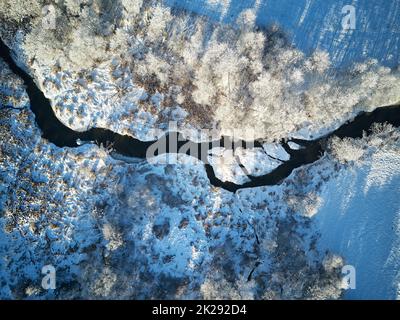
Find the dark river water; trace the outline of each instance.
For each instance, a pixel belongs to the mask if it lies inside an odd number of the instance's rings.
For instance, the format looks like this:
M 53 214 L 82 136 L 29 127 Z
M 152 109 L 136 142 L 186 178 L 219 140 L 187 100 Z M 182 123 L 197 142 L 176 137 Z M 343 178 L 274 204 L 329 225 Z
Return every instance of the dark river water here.
M 42 133 L 42 137 L 59 147 L 78 147 L 77 140 L 86 141 L 92 141 L 98 145 L 107 145 L 111 143 L 115 152 L 125 156 L 145 159 L 148 148 L 159 141 L 144 142 L 129 136 L 118 134 L 106 129 L 94 128 L 84 132 L 77 132 L 65 126 L 56 117 L 49 101 L 40 90 L 30 75 L 16 64 L 8 47 L 0 40 L 0 56 L 8 65 L 13 72 L 23 79 L 30 102 L 30 107 L 35 116 L 37 124 Z M 316 161 L 322 157 L 327 140 L 332 136 L 357 138 L 361 137 L 364 131 L 368 132 L 374 123 L 389 123 L 398 127 L 400 123 L 400 105 L 395 106 L 381 107 L 370 113 L 361 113 L 353 120 L 343 125 L 335 131 L 321 138 L 312 141 L 295 139 L 291 140 L 303 147 L 298 150 L 291 150 L 286 142 L 280 142 L 290 156 L 290 160 L 284 162 L 270 173 L 262 176 L 248 176 L 250 181 L 241 185 L 229 182 L 223 182 L 216 177 L 213 167 L 201 157 L 211 184 L 235 193 L 239 189 L 279 184 L 284 179 L 289 176 L 294 169 Z M 160 139 L 176 140 L 178 151 L 183 144 L 192 146 L 188 149 L 198 148 L 199 153 L 212 149 L 216 142 L 199 143 L 178 139 L 178 133 L 172 132 Z M 249 143 L 243 141 L 235 142 L 235 146 L 247 146 L 262 147 L 262 140 Z M 220 146 L 225 147 L 228 142 L 231 147 L 230 139 L 226 137 L 217 142 Z M 171 152 L 167 148 L 163 153 Z

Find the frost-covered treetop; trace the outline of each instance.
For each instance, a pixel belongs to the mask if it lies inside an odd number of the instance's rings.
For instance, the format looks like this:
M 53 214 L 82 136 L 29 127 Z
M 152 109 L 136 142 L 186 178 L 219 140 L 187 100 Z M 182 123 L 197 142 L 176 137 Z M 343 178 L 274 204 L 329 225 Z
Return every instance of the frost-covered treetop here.
M 187 128 L 201 129 L 215 127 L 228 136 L 232 129 L 239 130 L 241 138 L 264 138 L 269 141 L 278 140 L 290 135 L 315 136 L 331 130 L 360 110 L 368 110 L 399 101 L 400 84 L 398 72 L 380 66 L 376 60 L 356 65 L 341 75 L 330 68 L 330 57 L 325 51 L 317 51 L 308 56 L 290 46 L 286 34 L 276 26 L 261 31 L 255 24 L 255 14 L 252 9 L 245 10 L 234 25 L 214 23 L 205 18 L 165 6 L 158 1 L 125 0 L 113 1 L 88 0 L 38 1 L 28 9 L 18 10 L 22 3 L 8 0 L 0 4 L 3 32 L 18 50 L 18 54 L 40 81 L 46 94 L 51 98 L 58 117 L 70 127 L 81 131 L 94 126 L 107 127 L 117 132 L 131 135 L 147 140 L 154 138 L 151 128 L 164 129 L 170 120 L 179 120 L 179 130 Z M 45 4 L 55 6 L 55 29 L 47 29 L 43 24 L 42 8 Z

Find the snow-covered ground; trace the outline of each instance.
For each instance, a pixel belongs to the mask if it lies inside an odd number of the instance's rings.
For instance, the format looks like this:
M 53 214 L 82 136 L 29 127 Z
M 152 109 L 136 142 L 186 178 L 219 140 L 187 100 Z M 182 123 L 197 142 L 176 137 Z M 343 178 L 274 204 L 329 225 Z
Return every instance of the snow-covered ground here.
M 110 156 L 107 151 L 91 145 L 85 145 L 75 149 L 56 147 L 41 138 L 32 113 L 26 103 L 18 109 L 1 103 L 0 108 L 0 131 L 2 138 L 0 146 L 0 297 L 4 299 L 97 298 L 141 299 L 146 298 L 176 299 L 199 298 L 257 298 L 337 298 L 341 295 L 339 270 L 341 259 L 331 254 L 319 254 L 303 236 L 305 230 L 311 230 L 304 214 L 291 214 L 283 203 L 281 187 L 256 190 L 236 195 L 211 186 L 202 163 L 178 158 L 176 164 L 154 164 Z M 56 268 L 56 290 L 47 291 L 41 287 L 42 267 L 50 264 Z M 26 97 L 18 80 L 3 63 L 0 83 L 6 83 Z M 292 277 L 301 272 L 304 278 Z M 252 200 L 254 192 L 259 195 Z
M 347 264 L 354 266 L 356 271 L 356 289 L 346 291 L 345 299 L 400 299 L 400 165 L 400 150 L 398 146 L 393 150 L 379 151 L 373 155 L 371 160 L 360 168 L 344 171 L 336 178 L 328 182 L 323 188 L 322 197 L 326 200 L 315 217 L 317 229 L 321 236 L 319 247 L 323 250 L 328 249 L 338 253 L 343 256 Z
M 398 284 L 399 258 L 398 224 L 399 204 L 398 198 L 399 130 L 390 129 L 355 143 L 351 140 L 334 142 L 334 151 L 314 164 L 295 170 L 282 185 L 241 190 L 234 194 L 210 186 L 202 164 L 183 156 L 173 164 L 151 164 L 141 161 L 114 160 L 106 151 L 87 145 L 74 149 L 60 149 L 41 139 L 28 106 L 24 105 L 18 110 L 5 106 L 1 108 L 1 189 L 0 275 L 2 280 L 1 298 L 254 298 L 258 299 L 339 298 L 343 291 L 341 268 L 344 264 L 355 265 L 357 272 L 357 290 L 347 290 L 344 298 L 395 298 Z M 52 264 L 57 268 L 57 291 L 45 291 L 40 286 L 42 265 Z M 4 71 L 15 90 L 24 96 L 15 77 Z
M 353 265 L 357 273 L 356 290 L 346 290 L 344 298 L 398 298 L 400 287 L 400 227 L 399 130 L 390 127 L 376 128 L 372 136 L 361 139 L 333 139 L 326 155 L 315 163 L 297 169 L 280 185 L 240 190 L 235 194 L 211 186 L 202 163 L 186 156 L 174 157 L 174 161 L 144 161 L 124 158 L 92 145 L 85 145 L 75 149 L 58 148 L 41 138 L 21 82 L 0 59 L 0 298 L 253 298 L 257 299 L 340 298 L 343 294 L 341 267 L 345 264 Z M 199 139 L 196 129 L 213 128 L 219 130 L 219 135 L 236 132 L 236 138 L 265 138 L 264 149 L 230 151 L 214 148 L 209 157 L 218 178 L 224 181 L 245 182 L 248 174 L 258 176 L 269 172 L 288 159 L 287 153 L 274 142 L 287 137 L 316 137 L 334 129 L 361 111 L 400 101 L 399 60 L 399 2 L 350 1 L 356 9 L 357 29 L 345 33 L 341 31 L 342 7 L 348 2 L 313 0 L 300 1 L 166 0 L 165 6 L 153 1 L 121 0 L 104 9 L 104 1 L 94 1 L 94 6 L 81 8 L 71 1 L 56 9 L 61 27 L 58 31 L 43 29 L 40 2 L 34 0 L 29 7 L 20 0 L 8 7 L 9 0 L 0 2 L 0 34 L 14 49 L 18 60 L 33 76 L 52 103 L 56 115 L 69 127 L 80 131 L 96 126 L 149 141 L 166 131 L 170 120 L 177 121 L 178 130 L 189 129 L 189 138 Z M 58 287 L 54 292 L 41 289 L 41 269 L 46 263 L 56 266 Z M 169 9 L 175 5 L 206 15 L 214 21 Z M 262 33 L 253 26 L 273 23 L 281 25 Z M 106 9 L 108 14 L 99 19 L 98 12 Z M 288 36 L 293 47 L 283 41 Z
M 23 82 L 22 80 L 15 77 L 15 76 L 8 67 L 0 57 L 0 80 L 1 78 L 0 87 L 0 105 L 15 108 L 21 108 L 29 104 L 29 100 L 28 96 L 21 86 L 22 86 Z

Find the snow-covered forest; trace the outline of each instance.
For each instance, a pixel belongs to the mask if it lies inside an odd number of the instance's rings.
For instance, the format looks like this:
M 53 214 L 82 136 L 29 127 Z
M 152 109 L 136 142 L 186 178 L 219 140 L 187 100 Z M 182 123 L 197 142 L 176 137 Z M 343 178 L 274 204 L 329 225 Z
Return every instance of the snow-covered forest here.
M 19 59 L 33 74 L 46 94 L 52 101 L 54 110 L 62 121 L 75 130 L 84 130 L 91 127 L 103 127 L 149 141 L 166 129 L 169 121 L 178 121 L 180 130 L 214 128 L 227 135 L 235 129 L 240 139 L 265 138 L 271 142 L 293 135 L 318 136 L 335 128 L 361 110 L 368 110 L 399 101 L 399 70 L 381 66 L 375 58 L 354 64 L 344 74 L 331 67 L 329 53 L 318 49 L 308 55 L 292 46 L 285 31 L 277 25 L 261 28 L 255 24 L 256 20 L 255 8 L 243 10 L 234 24 L 221 24 L 207 18 L 169 7 L 157 1 L 61 1 L 54 5 L 56 18 L 54 30 L 43 27 L 40 1 L 33 1 L 28 14 L 18 7 L 19 1 L 7 0 L 0 5 L 5 22 L 4 38 L 14 47 L 18 47 Z M 31 32 L 25 33 L 24 28 L 29 28 Z M 25 1 L 20 2 L 26 8 Z

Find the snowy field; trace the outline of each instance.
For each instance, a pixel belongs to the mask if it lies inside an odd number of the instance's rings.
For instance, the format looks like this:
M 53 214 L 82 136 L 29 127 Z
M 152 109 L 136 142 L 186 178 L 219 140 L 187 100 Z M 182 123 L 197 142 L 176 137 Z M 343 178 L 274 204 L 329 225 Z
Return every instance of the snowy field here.
M 243 10 L 255 8 L 257 13 L 257 25 L 262 26 L 268 26 L 272 24 L 278 24 L 287 32 L 294 46 L 309 55 L 316 49 L 326 50 L 330 54 L 334 67 L 347 67 L 355 62 L 361 62 L 369 58 L 377 59 L 382 65 L 390 67 L 398 67 L 400 60 L 400 1 L 396 0 L 305 0 L 282 0 L 278 1 L 256 0 L 166 0 L 169 5 L 174 5 L 201 14 L 209 16 L 216 20 L 228 23 L 234 23 Z M 347 5 L 353 5 L 356 10 L 356 26 L 354 30 L 343 32 L 341 24 L 343 16 L 341 9 Z
M 391 152 L 377 152 L 373 157 L 371 162 L 356 170 L 350 170 L 342 172 L 339 177 L 327 183 L 322 194 L 325 202 L 315 217 L 318 231 L 321 235 L 320 246 L 321 250 L 328 249 L 341 254 L 348 264 L 356 267 L 356 289 L 347 291 L 345 298 L 350 299 L 400 299 L 400 178 L 400 154 L 398 149 Z

